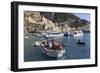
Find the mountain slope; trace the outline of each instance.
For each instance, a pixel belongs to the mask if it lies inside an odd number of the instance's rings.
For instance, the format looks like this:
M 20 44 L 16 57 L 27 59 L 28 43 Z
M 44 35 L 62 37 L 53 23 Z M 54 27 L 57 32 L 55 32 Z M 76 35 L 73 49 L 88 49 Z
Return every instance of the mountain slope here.
M 25 18 L 27 18 L 28 20 L 27 21 L 25 20 L 27 23 L 26 24 L 27 26 L 25 27 L 29 27 L 30 30 L 30 27 L 33 31 L 33 29 L 37 30 L 35 29 L 40 30 L 41 28 L 41 31 L 44 30 L 44 27 L 47 27 L 47 29 L 51 28 L 50 29 L 57 26 L 58 28 L 59 26 L 59 29 L 63 27 L 63 28 L 67 28 L 65 27 L 66 25 L 72 28 L 79 28 L 81 30 L 82 29 L 83 30 L 84 28 L 84 31 L 87 26 L 86 32 L 87 30 L 90 31 L 90 25 L 89 24 L 91 23 L 86 20 L 83 20 L 78 17 L 72 13 L 59 13 L 55 12 L 57 13 L 51 12 L 41 12 L 31 11 L 27 11 L 25 12 L 24 13 Z M 29 18 L 31 18 L 31 21 L 29 22 Z

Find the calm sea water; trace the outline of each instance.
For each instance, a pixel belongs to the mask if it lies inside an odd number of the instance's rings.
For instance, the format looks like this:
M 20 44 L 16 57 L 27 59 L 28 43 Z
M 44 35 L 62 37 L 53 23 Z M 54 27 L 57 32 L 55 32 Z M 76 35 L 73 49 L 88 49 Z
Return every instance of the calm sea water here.
M 25 62 L 34 61 L 42 61 L 57 60 L 62 60 L 77 59 L 85 59 L 90 58 L 90 33 L 86 33 L 82 36 L 84 37 L 59 37 L 54 39 L 58 40 L 56 41 L 63 42 L 65 46 L 64 45 L 65 53 L 61 58 L 55 58 L 49 57 L 45 54 L 44 54 L 42 49 L 40 48 L 42 47 L 36 47 L 32 45 L 35 41 L 40 41 L 40 40 L 45 38 L 37 36 L 36 36 L 29 34 L 29 38 L 28 39 L 24 39 L 24 60 Z M 80 45 L 76 44 L 76 43 L 78 39 L 82 39 L 80 40 L 86 43 L 86 45 L 82 46 L 84 45 Z

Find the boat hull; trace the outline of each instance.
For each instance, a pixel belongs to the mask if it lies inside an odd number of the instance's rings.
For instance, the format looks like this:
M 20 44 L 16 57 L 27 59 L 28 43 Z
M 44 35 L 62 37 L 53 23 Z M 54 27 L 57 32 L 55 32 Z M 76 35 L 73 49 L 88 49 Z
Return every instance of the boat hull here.
M 79 36 L 83 36 L 83 33 L 79 34 L 75 34 L 73 35 L 74 37 Z
M 34 33 L 31 35 L 37 36 L 41 36 L 39 37 L 43 36 L 41 33 Z
M 63 37 L 65 35 L 62 33 L 58 33 L 60 34 L 47 34 L 44 36 L 49 37 Z
M 83 36 L 83 32 L 81 31 L 75 31 L 71 32 L 71 35 L 75 37 L 79 36 Z

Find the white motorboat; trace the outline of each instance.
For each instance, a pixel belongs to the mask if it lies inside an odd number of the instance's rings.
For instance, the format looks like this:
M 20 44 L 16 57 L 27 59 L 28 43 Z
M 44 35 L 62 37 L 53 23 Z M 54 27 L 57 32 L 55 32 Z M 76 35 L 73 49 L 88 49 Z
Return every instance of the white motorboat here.
M 28 39 L 30 37 L 28 36 L 24 36 L 25 39 Z
M 47 56 L 54 57 L 58 57 L 56 58 L 61 57 L 62 57 L 65 52 L 65 49 L 61 48 L 63 47 L 61 46 L 57 48 L 55 49 L 57 50 L 50 49 L 52 48 L 47 48 L 46 45 L 47 47 L 46 43 L 45 41 L 45 43 L 41 43 L 42 49 L 43 47 L 43 51 Z M 59 48 L 59 49 L 58 50 L 58 48 Z
M 64 34 L 59 32 L 50 32 L 44 35 L 47 37 L 60 37 L 64 36 Z
M 76 31 L 72 31 L 71 34 L 71 35 L 75 37 L 78 36 L 83 36 L 83 32 L 81 31 L 80 31 L 74 30 Z
M 44 36 L 40 33 L 32 33 L 32 35 L 39 36 Z

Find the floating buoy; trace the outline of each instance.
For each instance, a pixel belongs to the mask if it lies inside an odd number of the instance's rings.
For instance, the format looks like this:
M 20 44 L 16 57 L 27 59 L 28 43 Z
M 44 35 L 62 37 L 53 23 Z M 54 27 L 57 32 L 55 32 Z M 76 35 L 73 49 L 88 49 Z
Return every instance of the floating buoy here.
M 36 42 L 31 45 L 33 45 L 38 47 L 39 45 L 40 47 L 40 43 L 41 42 L 37 41 Z

